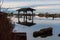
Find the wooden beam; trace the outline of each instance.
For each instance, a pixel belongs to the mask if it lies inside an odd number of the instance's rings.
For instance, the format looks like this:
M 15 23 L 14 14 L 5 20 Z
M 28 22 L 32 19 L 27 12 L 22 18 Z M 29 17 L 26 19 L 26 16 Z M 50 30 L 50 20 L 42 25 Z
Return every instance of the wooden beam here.
M 20 12 L 18 10 L 18 24 L 20 22 L 19 18 L 19 14 Z
M 32 24 L 33 22 L 33 10 L 32 12 Z
M 26 12 L 26 24 L 27 22 L 27 10 Z
M 25 15 L 24 16 L 24 23 L 25 21 Z M 25 13 L 25 11 L 23 11 L 24 15 Z

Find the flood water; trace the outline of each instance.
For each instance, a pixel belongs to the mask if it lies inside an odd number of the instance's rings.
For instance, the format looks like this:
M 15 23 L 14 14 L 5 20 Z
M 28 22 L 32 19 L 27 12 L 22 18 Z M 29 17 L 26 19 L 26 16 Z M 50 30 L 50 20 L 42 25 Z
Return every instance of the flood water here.
M 14 27 L 13 32 L 26 32 L 27 34 L 27 40 L 60 40 L 60 37 L 58 37 L 58 34 L 60 34 L 60 18 L 55 18 L 53 21 L 52 18 L 39 17 L 35 17 L 34 19 L 34 23 L 35 23 L 37 24 L 30 27 L 18 24 L 15 22 L 18 22 L 17 18 L 12 17 L 11 19 L 13 23 L 14 21 L 15 23 L 15 29 Z M 45 28 L 49 28 L 47 27 L 52 27 L 53 29 L 53 35 L 45 38 L 38 37 L 36 38 L 33 37 L 33 32 L 38 31 L 41 29 Z

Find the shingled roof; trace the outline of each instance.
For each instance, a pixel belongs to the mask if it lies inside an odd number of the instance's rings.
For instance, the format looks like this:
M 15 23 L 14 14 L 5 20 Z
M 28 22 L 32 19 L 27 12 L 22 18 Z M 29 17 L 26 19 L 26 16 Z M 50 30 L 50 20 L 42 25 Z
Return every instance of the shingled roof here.
M 23 8 L 16 10 L 17 11 L 35 11 L 35 9 L 29 8 Z

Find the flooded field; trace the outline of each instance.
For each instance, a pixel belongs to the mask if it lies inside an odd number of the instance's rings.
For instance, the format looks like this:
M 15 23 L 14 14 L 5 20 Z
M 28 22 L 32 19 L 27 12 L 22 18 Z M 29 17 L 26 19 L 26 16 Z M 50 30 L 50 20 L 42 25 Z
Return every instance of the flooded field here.
M 35 23 L 37 24 L 30 27 L 18 24 L 15 22 L 18 22 L 17 18 L 12 17 L 11 19 L 13 23 L 14 21 L 15 25 L 15 29 L 14 27 L 13 32 L 26 32 L 27 34 L 27 40 L 60 40 L 60 37 L 57 35 L 60 34 L 60 18 L 55 18 L 53 21 L 52 18 L 39 17 L 35 17 L 34 19 L 34 23 Z M 38 31 L 41 29 L 45 28 L 49 28 L 47 27 L 52 27 L 53 29 L 53 35 L 45 38 L 38 37 L 36 38 L 33 37 L 33 32 Z

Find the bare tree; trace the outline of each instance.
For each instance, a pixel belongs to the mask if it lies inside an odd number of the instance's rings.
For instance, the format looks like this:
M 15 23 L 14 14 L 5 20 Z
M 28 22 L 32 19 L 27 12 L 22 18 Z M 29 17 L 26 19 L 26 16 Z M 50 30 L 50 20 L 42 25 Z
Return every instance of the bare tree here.
M 1 8 L 3 4 L 4 0 L 0 0 L 0 11 L 1 13 Z

